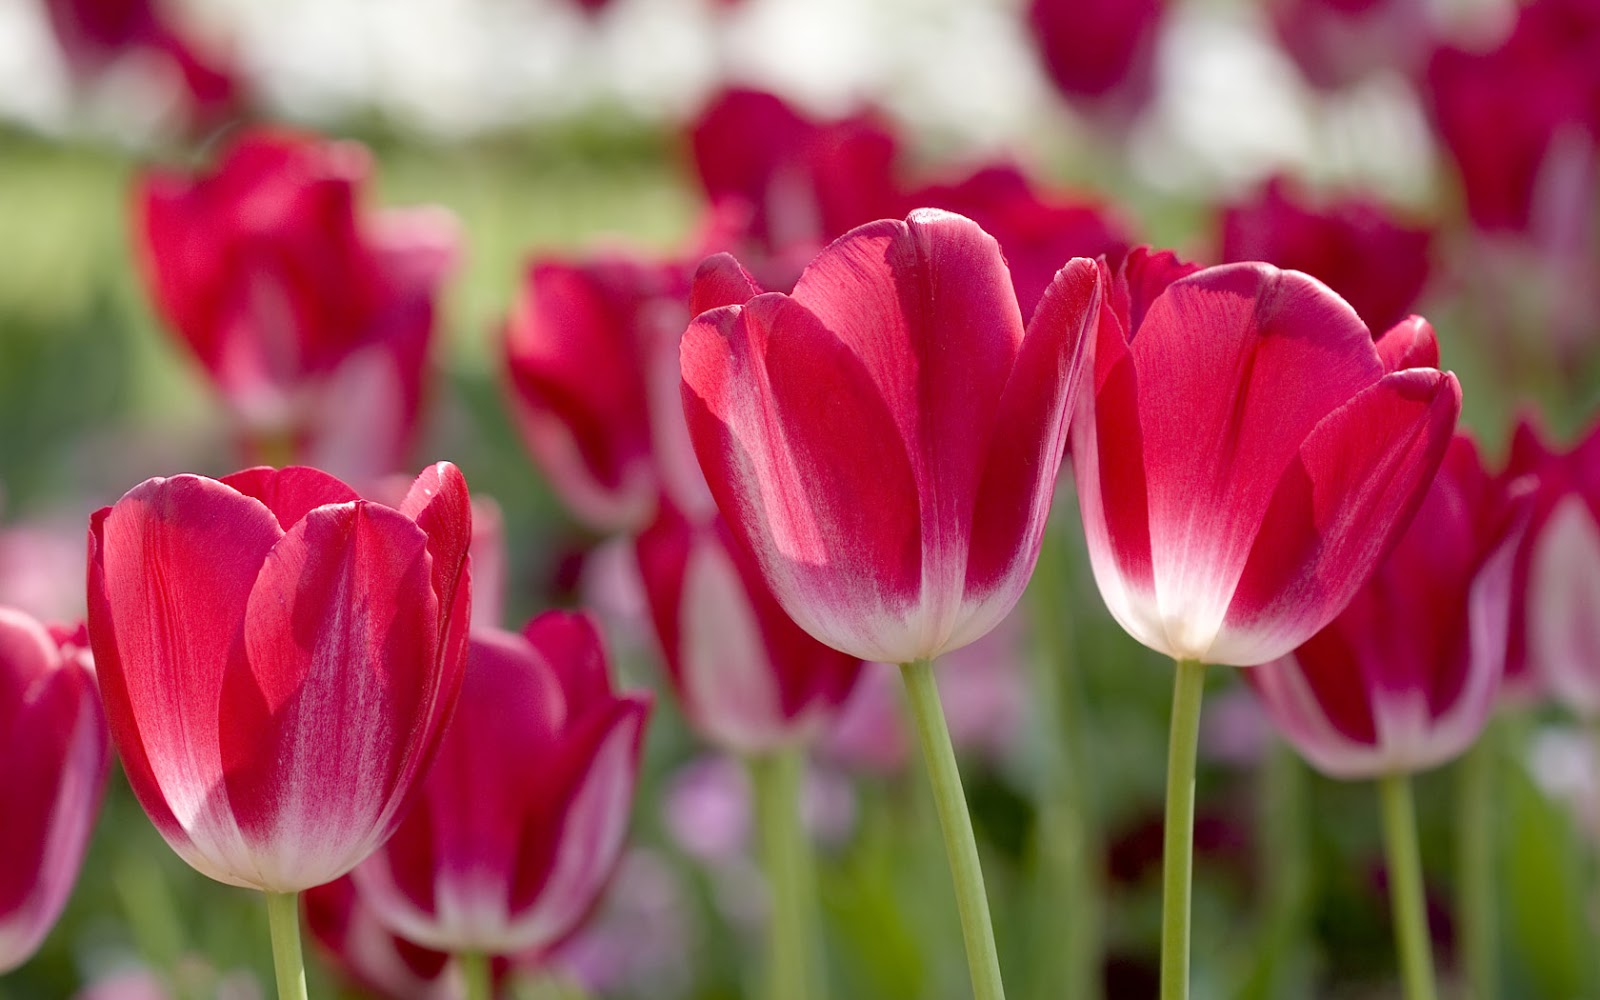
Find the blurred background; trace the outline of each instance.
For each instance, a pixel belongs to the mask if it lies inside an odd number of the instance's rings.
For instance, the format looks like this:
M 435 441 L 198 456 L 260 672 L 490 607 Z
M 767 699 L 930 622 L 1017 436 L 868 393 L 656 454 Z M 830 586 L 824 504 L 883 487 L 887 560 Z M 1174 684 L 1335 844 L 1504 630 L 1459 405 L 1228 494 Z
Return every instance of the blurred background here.
M 597 918 L 553 960 L 596 996 L 704 999 L 749 996 L 760 952 L 763 885 L 749 854 L 748 794 L 741 765 L 695 740 L 662 682 L 640 597 L 605 534 L 572 513 L 531 458 L 509 409 L 502 334 L 530 262 L 622 254 L 688 269 L 708 250 L 734 248 L 784 261 L 867 219 L 934 202 L 971 213 L 1000 238 L 1016 272 L 1147 242 L 1202 262 L 1261 258 L 1313 272 L 1347 297 L 1375 329 L 1412 311 L 1430 317 L 1465 393 L 1465 421 L 1498 465 L 1516 414 L 1531 414 L 1557 443 L 1590 420 L 1600 399 L 1600 184 L 1600 4 L 1590 0 L 1040 0 L 0 0 L 0 600 L 57 620 L 81 617 L 85 518 L 147 476 L 189 471 L 218 475 L 243 465 L 240 418 L 154 303 L 134 195 L 145 171 L 207 172 L 243 130 L 266 122 L 362 143 L 372 154 L 364 207 L 440 205 L 458 220 L 460 255 L 438 298 L 429 378 L 407 467 L 449 458 L 504 514 L 507 625 L 554 604 L 600 608 L 624 676 L 661 691 L 629 853 Z M 1154 996 L 1169 669 L 1107 618 L 1089 576 L 1070 488 L 1062 488 L 1041 572 L 1051 589 L 946 678 L 991 890 L 1007 978 L 1016 997 L 1061 998 L 1065 927 L 1091 924 L 1102 989 L 1111 998 Z M 1235 676 L 1213 676 L 1201 757 L 1194 994 L 1198 997 L 1393 997 L 1393 958 L 1375 804 L 1369 789 L 1319 779 L 1279 744 Z M 898 710 L 891 684 L 865 683 L 815 763 L 808 792 L 834 996 L 957 998 L 967 991 L 956 920 L 923 776 L 881 746 Z M 116 776 L 75 898 L 39 957 L 0 985 L 0 997 L 259 996 L 268 971 L 265 920 L 253 895 L 208 882 L 171 856 Z M 1493 765 L 1503 773 L 1494 832 L 1509 997 L 1596 996 L 1600 974 L 1584 922 L 1597 789 L 1594 747 L 1557 713 L 1521 712 Z M 1420 780 L 1424 850 L 1441 969 L 1454 975 L 1453 866 L 1460 828 L 1449 767 Z M 799 240 L 775 236 L 779 203 L 822 207 L 829 189 L 877 171 L 893 210 L 817 223 Z M 1088 911 L 1063 911 L 1059 854 L 1081 849 L 1097 887 Z M 872 131 L 877 165 L 816 165 L 838 129 Z M 1052 809 L 1085 816 L 1073 845 L 1052 841 Z M 312 971 L 314 996 L 347 988 L 326 956 Z M 727 113 L 729 90 L 773 94 L 781 101 Z M 1094 222 L 1080 244 L 1062 236 L 1069 218 Z

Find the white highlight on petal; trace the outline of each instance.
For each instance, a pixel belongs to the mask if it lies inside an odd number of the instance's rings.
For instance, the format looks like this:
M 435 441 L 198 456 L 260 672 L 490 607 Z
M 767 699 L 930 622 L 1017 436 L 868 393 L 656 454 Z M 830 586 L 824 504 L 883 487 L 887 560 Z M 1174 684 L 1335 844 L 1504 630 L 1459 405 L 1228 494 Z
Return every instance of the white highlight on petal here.
M 1551 513 L 1537 541 L 1531 563 L 1527 604 L 1527 639 L 1532 668 L 1542 673 L 1558 696 L 1584 718 L 1592 719 L 1600 714 L 1600 526 L 1583 498 L 1575 494 L 1562 498 Z

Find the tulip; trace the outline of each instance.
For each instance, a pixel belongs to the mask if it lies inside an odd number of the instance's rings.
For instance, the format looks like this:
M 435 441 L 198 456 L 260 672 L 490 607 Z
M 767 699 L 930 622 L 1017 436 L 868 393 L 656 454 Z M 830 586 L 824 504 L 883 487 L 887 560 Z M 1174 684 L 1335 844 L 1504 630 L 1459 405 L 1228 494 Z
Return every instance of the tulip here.
M 504 344 L 510 401 L 526 446 L 564 504 L 589 526 L 601 532 L 635 532 L 649 525 L 663 492 L 688 508 L 710 507 L 684 433 L 677 397 L 676 339 L 685 320 L 682 298 L 686 281 L 675 264 L 649 262 L 614 253 L 577 264 L 544 258 L 530 265 L 521 294 L 505 327 Z
M 1375 340 L 1355 312 L 1324 285 L 1306 275 L 1254 262 L 1198 270 L 1168 254 L 1135 250 L 1115 273 L 1105 267 L 1106 294 L 1094 347 L 1094 378 L 1079 397 L 1071 438 L 1073 466 L 1094 577 L 1111 614 L 1136 640 L 1178 661 L 1169 763 L 1163 937 L 1163 998 L 1187 996 L 1189 867 L 1192 863 L 1193 779 L 1204 664 L 1253 665 L 1287 654 L 1321 629 L 1348 603 L 1411 518 L 1448 445 L 1461 403 L 1455 376 L 1439 371 L 1431 327 L 1412 317 Z
M 1246 673 L 1270 716 L 1287 738 L 1319 771 L 1341 779 L 1378 779 L 1382 785 L 1393 902 L 1408 997 L 1433 997 L 1435 988 L 1413 827 L 1409 775 L 1455 758 L 1477 738 L 1489 716 L 1504 666 L 1513 560 L 1526 504 L 1508 504 L 1498 483 L 1484 469 L 1471 438 L 1456 437 L 1417 515 L 1382 565 L 1337 618 L 1290 655 Z
M 1376 202 L 1359 196 L 1334 199 L 1319 205 L 1311 204 L 1285 177 L 1271 179 L 1254 197 L 1225 207 L 1220 220 L 1220 259 L 1230 262 L 1259 260 L 1312 275 L 1327 284 L 1375 329 L 1387 329 L 1408 316 L 1429 277 L 1431 232 L 1396 219 Z
M 1158 36 L 1167 5 L 1165 0 L 1030 0 L 1027 9 L 1027 23 L 1049 79 L 1064 97 L 1119 118 L 1129 118 L 1147 103 L 1155 91 L 1155 65 Z
M 0 606 L 0 758 L 6 762 L 0 780 L 0 859 L 0 974 L 13 970 L 33 956 L 60 914 L 73 888 L 102 796 L 108 762 L 106 728 L 82 630 L 48 629 L 24 612 Z
M 613 693 L 605 652 L 592 620 L 581 614 L 550 612 L 533 619 L 521 634 L 483 628 L 473 633 L 460 705 L 415 805 L 387 844 L 353 871 L 354 883 L 379 920 L 398 934 L 425 947 L 458 954 L 467 972 L 469 1000 L 484 996 L 485 957 L 546 948 L 568 935 L 598 900 L 622 849 L 638 771 L 642 736 L 650 704 L 647 695 Z
M 137 193 L 137 237 L 147 279 L 158 310 L 207 372 L 238 426 L 246 451 L 258 460 L 307 460 L 354 477 L 377 477 L 403 465 L 417 422 L 439 288 L 458 251 L 454 220 L 439 209 L 366 213 L 358 203 L 370 169 L 367 152 L 357 145 L 271 132 L 248 132 L 230 146 L 214 173 L 193 177 L 157 171 L 141 179 Z
M 1425 62 L 1436 35 L 1428 5 L 1408 0 L 1275 0 L 1267 6 L 1279 42 L 1310 84 L 1324 91 L 1337 91 L 1355 84 L 1380 71 L 1390 71 L 1412 80 Z
M 705 311 L 690 324 L 682 343 L 683 400 L 690 434 L 711 492 L 735 539 L 750 551 L 783 611 L 813 637 L 852 656 L 903 664 L 955 871 L 975 991 L 984 1000 L 1002 993 L 971 827 L 930 667 L 933 658 L 974 641 L 997 625 L 1017 602 L 1037 557 L 1090 325 L 1098 310 L 1099 274 L 1092 262 L 1079 258 L 1062 269 L 1025 332 L 1007 269 L 995 240 L 963 216 L 919 209 L 904 221 L 879 221 L 853 230 L 816 256 L 789 295 L 759 292 L 731 257 L 711 257 L 696 278 L 696 297 L 707 287 L 744 288 L 746 302 Z
M 457 468 L 441 462 L 422 473 L 397 508 L 366 501 L 334 477 L 310 468 L 250 469 L 218 481 L 191 475 L 148 480 L 91 518 L 89 537 L 89 629 L 113 738 L 136 796 L 167 843 L 191 866 L 212 879 L 267 892 L 282 996 L 303 996 L 294 894 L 343 875 L 388 840 L 435 752 L 461 686 L 470 603 L 470 500 Z

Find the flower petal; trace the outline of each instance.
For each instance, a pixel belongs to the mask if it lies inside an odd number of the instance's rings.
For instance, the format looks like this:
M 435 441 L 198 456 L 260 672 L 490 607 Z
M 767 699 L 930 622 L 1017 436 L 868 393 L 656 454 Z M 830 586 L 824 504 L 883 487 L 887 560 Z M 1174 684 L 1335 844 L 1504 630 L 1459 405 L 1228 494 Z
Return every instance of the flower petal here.
M 690 299 L 690 314 L 695 317 L 711 309 L 729 305 L 741 305 L 763 292 L 758 283 L 730 253 L 717 253 L 705 258 L 698 267 L 694 276 Z
M 1531 557 L 1526 625 L 1529 660 L 1548 680 L 1555 694 L 1587 720 L 1600 715 L 1600 513 L 1580 495 L 1570 494 L 1558 502 L 1544 526 Z
M 1392 372 L 1412 368 L 1438 368 L 1440 364 L 1440 354 L 1436 337 L 1430 322 L 1418 316 L 1408 316 L 1377 338 L 1376 347 L 1386 371 Z
M 293 466 L 277 469 L 267 466 L 259 466 L 224 477 L 221 482 L 242 494 L 259 500 L 269 508 L 285 530 L 293 526 L 311 510 L 322 505 L 346 503 L 360 498 L 356 491 L 337 478 L 317 469 L 303 466 Z

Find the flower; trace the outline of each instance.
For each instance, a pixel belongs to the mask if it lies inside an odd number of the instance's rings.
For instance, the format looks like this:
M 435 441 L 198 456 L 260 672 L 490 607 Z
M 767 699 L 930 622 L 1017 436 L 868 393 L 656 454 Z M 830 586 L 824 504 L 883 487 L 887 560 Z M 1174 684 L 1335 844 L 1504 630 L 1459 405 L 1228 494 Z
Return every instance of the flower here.
M 389 842 L 352 873 L 355 884 L 380 921 L 405 938 L 436 950 L 506 955 L 550 946 L 571 932 L 599 898 L 622 849 L 638 771 L 642 736 L 650 705 L 648 695 L 612 693 L 605 653 L 593 622 L 583 613 L 549 612 L 534 618 L 520 635 L 486 628 L 474 632 L 460 705 L 416 804 Z
M 824 645 L 799 628 L 782 609 L 751 558 L 735 541 L 720 518 L 699 525 L 666 507 L 653 525 L 636 540 L 636 551 L 652 617 L 673 685 L 690 721 L 700 734 L 728 750 L 749 754 L 768 752 L 813 738 L 828 724 L 854 685 L 862 661 Z
M 1408 0 L 1274 0 L 1267 6 L 1275 33 L 1287 54 L 1295 61 L 1307 81 L 1321 90 L 1336 91 L 1354 84 L 1379 71 L 1389 70 L 1412 79 L 1425 63 L 1436 34 L 1429 6 Z
M 748 301 L 703 312 L 690 324 L 682 343 L 683 402 L 693 443 L 713 496 L 735 538 L 751 551 L 780 605 L 802 628 L 827 645 L 863 659 L 904 662 L 936 656 L 976 640 L 1001 620 L 1019 598 L 1038 554 L 1089 329 L 1098 310 L 1099 278 L 1093 261 L 1075 259 L 1058 274 L 1026 333 L 1003 258 L 994 239 L 964 217 L 936 210 L 917 210 L 904 222 L 883 220 L 853 230 L 815 257 L 790 294 L 761 294 L 726 254 L 707 259 L 695 287 L 745 285 Z
M 379 921 L 357 891 L 349 875 L 308 890 L 301 896 L 305 922 L 310 935 L 344 980 L 368 994 L 387 1000 L 457 1000 L 462 991 L 450 968 L 451 955 L 428 949 L 395 935 Z M 494 971 L 502 977 L 507 968 L 499 961 Z
M 1139 110 L 1154 94 L 1156 46 L 1166 7 L 1166 0 L 1030 0 L 1027 9 L 1028 25 L 1050 81 L 1069 100 L 1116 107 L 1123 113 Z
M 1251 198 L 1225 207 L 1220 217 L 1220 256 L 1223 261 L 1264 261 L 1315 276 L 1347 301 L 1372 328 L 1386 330 L 1409 315 L 1429 276 L 1431 231 L 1398 221 L 1377 202 L 1358 196 L 1336 198 L 1319 205 L 1310 204 L 1285 177 L 1275 177 Z
M 470 602 L 470 505 L 465 481 L 453 465 L 441 463 L 426 469 L 397 508 L 366 501 L 338 479 L 306 467 L 248 469 L 219 481 L 192 475 L 150 479 L 91 517 L 89 537 L 89 629 L 113 737 L 136 797 L 169 845 L 197 871 L 223 882 L 284 894 L 331 881 L 371 853 L 393 833 L 414 786 L 430 764 L 461 684 Z
M 138 183 L 136 232 L 146 277 L 158 311 L 200 362 L 238 423 L 247 452 L 258 458 L 293 457 L 360 478 L 379 476 L 403 465 L 420 409 L 426 357 L 433 337 L 437 293 L 456 256 L 458 239 L 453 218 L 437 208 L 365 213 L 358 204 L 371 167 L 365 149 L 356 145 L 276 132 L 247 132 L 230 146 L 214 173 L 195 177 L 152 171 Z
M 24 612 L 0 606 L 0 758 L 6 762 L 0 780 L 0 859 L 0 975 L 30 959 L 59 917 L 75 883 L 103 792 L 108 761 L 105 721 L 81 630 L 49 629 Z
M 1245 673 L 1281 733 L 1322 772 L 1341 779 L 1372 778 L 1430 768 L 1455 757 L 1474 741 L 1490 713 L 1503 671 L 1513 555 L 1525 520 L 1526 502 L 1509 503 L 1499 483 L 1485 471 L 1473 440 L 1457 435 L 1416 516 L 1377 571 L 1333 621 L 1289 655 Z
M 1084 388 L 1072 426 L 1072 462 L 1095 581 L 1113 617 L 1139 642 L 1175 658 L 1241 666 L 1268 662 L 1293 650 L 1333 619 L 1365 581 L 1411 517 L 1446 450 L 1461 404 L 1455 376 L 1436 370 L 1437 347 L 1426 321 L 1412 317 L 1375 340 L 1354 311 L 1325 285 L 1301 273 L 1245 262 L 1198 270 L 1169 254 L 1135 250 L 1109 282 L 1094 348 L 1094 380 Z

